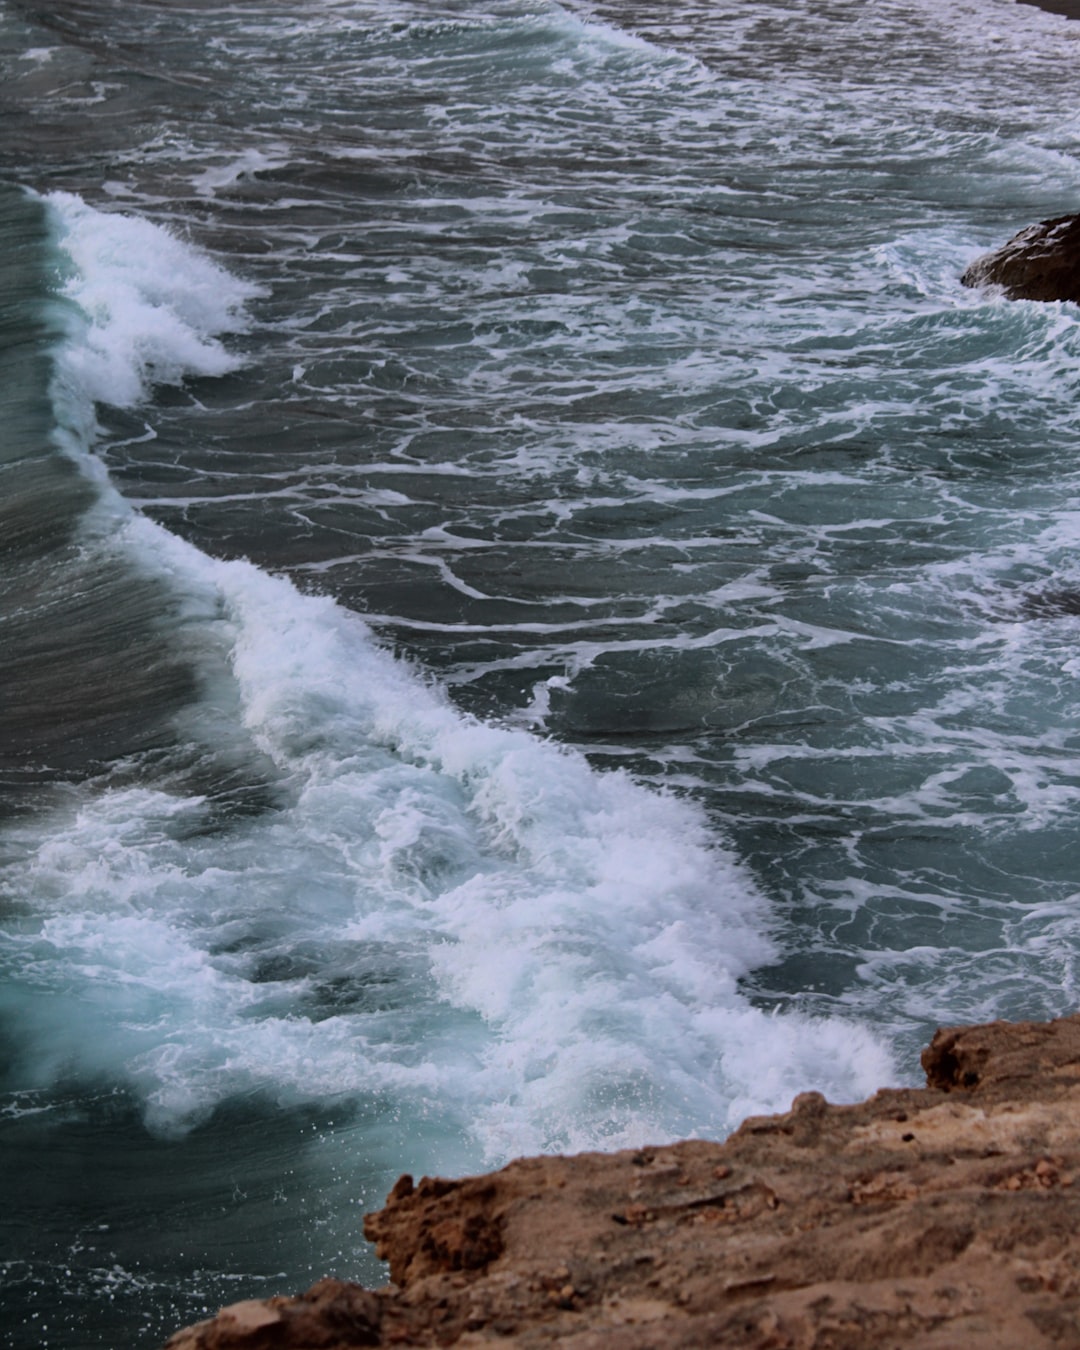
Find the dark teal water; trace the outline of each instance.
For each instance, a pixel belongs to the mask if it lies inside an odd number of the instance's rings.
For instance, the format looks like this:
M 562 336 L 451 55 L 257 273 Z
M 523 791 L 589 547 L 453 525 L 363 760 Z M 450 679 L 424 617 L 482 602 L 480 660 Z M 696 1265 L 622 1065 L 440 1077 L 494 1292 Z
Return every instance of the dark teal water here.
M 959 287 L 967 261 L 1028 222 L 1074 208 L 1080 177 L 1072 94 L 1079 29 L 1027 5 L 896 0 L 682 5 L 263 0 L 237 8 L 156 3 L 0 7 L 0 368 L 3 590 L 0 596 L 0 1302 L 13 1347 L 148 1347 L 222 1301 L 302 1286 L 323 1273 L 382 1280 L 359 1226 L 401 1171 L 464 1173 L 524 1152 L 605 1147 L 726 1130 L 814 1085 L 839 1100 L 918 1077 L 917 1050 L 941 1021 L 1053 1015 L 1076 1005 L 1078 524 L 1077 309 L 1006 302 Z

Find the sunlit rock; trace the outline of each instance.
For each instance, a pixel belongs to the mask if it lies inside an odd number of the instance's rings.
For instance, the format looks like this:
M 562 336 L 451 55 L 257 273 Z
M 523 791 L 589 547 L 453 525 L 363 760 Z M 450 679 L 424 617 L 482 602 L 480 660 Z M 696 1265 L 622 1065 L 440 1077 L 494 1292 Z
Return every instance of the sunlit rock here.
M 571 1346 L 578 1350 L 783 1350 L 830 1345 L 836 1350 L 978 1346 L 982 1350 L 1040 1350 L 1076 1344 L 1080 1315 L 1080 1060 L 1080 1015 L 1045 1023 L 1001 1023 L 939 1031 L 923 1056 L 927 1089 L 886 1089 L 856 1106 L 831 1106 L 819 1092 L 803 1093 L 786 1114 L 748 1119 L 725 1144 L 695 1141 L 616 1153 L 522 1159 L 491 1175 L 456 1180 L 400 1178 L 382 1211 L 365 1219 L 365 1232 L 388 1262 L 393 1284 L 374 1292 L 328 1278 L 300 1297 L 237 1304 L 169 1341 L 169 1350 L 347 1350 L 361 1346 Z

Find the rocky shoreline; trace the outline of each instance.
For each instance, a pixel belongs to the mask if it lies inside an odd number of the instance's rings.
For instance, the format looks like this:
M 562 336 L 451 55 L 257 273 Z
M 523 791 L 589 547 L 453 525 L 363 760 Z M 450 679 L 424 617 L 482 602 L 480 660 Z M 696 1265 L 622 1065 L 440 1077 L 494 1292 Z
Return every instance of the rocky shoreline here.
M 382 1211 L 365 1217 L 364 1232 L 390 1267 L 392 1284 L 374 1291 L 329 1277 L 302 1295 L 241 1302 L 170 1338 L 165 1350 L 347 1350 L 370 1346 L 570 1346 L 577 1350 L 853 1350 L 893 1348 L 1012 1350 L 1080 1346 L 1080 1081 L 1079 1014 L 1047 1023 L 1002 1023 L 940 1030 L 922 1056 L 926 1089 L 885 1089 L 857 1106 L 831 1106 L 818 1092 L 803 1093 L 786 1114 L 748 1119 L 724 1144 L 696 1141 L 604 1154 L 519 1159 L 497 1173 L 458 1180 L 400 1177 Z M 964 285 L 998 287 L 1008 299 L 1080 301 L 1080 215 L 1031 225 L 966 269 Z
M 494 1174 L 458 1180 L 399 1178 L 382 1211 L 366 1216 L 363 1230 L 390 1266 L 392 1284 L 375 1291 L 328 1277 L 300 1296 L 244 1301 L 171 1338 L 165 1350 L 350 1350 L 363 1346 L 570 1346 L 577 1350 L 856 1350 L 927 1349 L 1035 1350 L 1080 1346 L 1080 1155 L 1080 1018 L 1079 1014 L 1047 1023 L 1004 1023 L 940 1030 L 923 1054 L 926 1089 L 885 1089 L 857 1106 L 831 1106 L 819 1093 L 803 1093 L 786 1114 L 749 1119 L 724 1143 L 693 1141 L 608 1154 L 520 1159 Z M 1080 216 L 1063 216 L 1027 228 L 964 272 L 965 286 L 997 286 L 1008 299 L 1080 301 Z
M 366 1217 L 364 1230 L 390 1265 L 393 1284 L 374 1291 L 329 1278 L 299 1297 L 243 1302 L 171 1338 L 166 1350 L 348 1350 L 362 1346 L 570 1346 L 577 1350 L 786 1350 L 980 1346 L 984 1350 L 1027 1350 L 1080 1345 L 1080 1021 L 1080 1019 L 1080 1014 L 1046 1023 L 1001 1023 L 939 1031 L 923 1055 L 926 1089 L 884 1089 L 860 1105 L 830 1106 L 819 1093 L 803 1093 L 786 1114 L 748 1119 L 724 1144 L 696 1141 L 615 1153 L 522 1159 L 491 1175 L 457 1180 L 400 1178 L 381 1212 Z

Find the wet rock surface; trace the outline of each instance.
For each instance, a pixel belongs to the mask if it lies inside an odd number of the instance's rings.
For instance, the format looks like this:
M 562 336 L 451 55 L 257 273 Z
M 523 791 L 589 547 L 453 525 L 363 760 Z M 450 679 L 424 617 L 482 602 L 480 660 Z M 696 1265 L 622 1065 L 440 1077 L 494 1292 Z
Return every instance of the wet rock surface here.
M 1047 302 L 1062 300 L 1080 303 L 1080 214 L 1057 217 L 1023 229 L 1001 247 L 976 259 L 963 274 L 960 281 L 967 287 L 1000 286 L 1008 298 Z
M 939 1031 L 923 1056 L 929 1088 L 882 1091 L 858 1106 L 833 1106 L 817 1093 L 802 1094 L 787 1114 L 748 1119 L 725 1144 L 695 1141 L 618 1153 L 522 1159 L 491 1175 L 455 1180 L 401 1178 L 381 1212 L 366 1217 L 365 1232 L 389 1263 L 393 1284 L 375 1292 L 328 1278 L 300 1297 L 238 1304 L 170 1339 L 168 1350 L 261 1350 L 265 1347 L 564 1345 L 580 1350 L 742 1347 L 766 1350 L 981 1346 L 988 1350 L 1080 1346 L 1080 1015 L 1045 1023 L 999 1023 Z

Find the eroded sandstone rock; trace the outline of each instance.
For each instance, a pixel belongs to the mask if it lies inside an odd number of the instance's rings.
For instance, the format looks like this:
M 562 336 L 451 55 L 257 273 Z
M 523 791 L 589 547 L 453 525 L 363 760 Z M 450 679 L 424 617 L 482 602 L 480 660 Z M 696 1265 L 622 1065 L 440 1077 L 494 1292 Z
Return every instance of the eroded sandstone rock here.
M 250 1350 L 332 1350 L 383 1345 L 381 1337 L 382 1303 L 379 1295 L 347 1282 L 326 1278 L 298 1297 L 277 1297 L 266 1300 L 245 1300 L 222 1309 L 216 1317 L 177 1333 L 167 1344 L 175 1350 L 234 1350 L 235 1346 Z
M 817 1093 L 804 1093 L 784 1115 L 749 1119 L 725 1144 L 696 1141 L 619 1153 L 522 1159 L 491 1175 L 456 1181 L 402 1178 L 364 1229 L 389 1264 L 395 1284 L 374 1292 L 327 1279 L 299 1298 L 240 1304 L 171 1339 L 168 1350 L 259 1350 L 273 1346 L 349 1350 L 352 1346 L 568 1346 L 575 1350 L 808 1350 L 812 1347 L 1026 1350 L 1080 1346 L 1080 1015 L 1056 1021 L 940 1030 L 923 1056 L 930 1088 L 882 1091 L 858 1106 L 833 1106 Z
M 972 287 L 999 285 L 1009 299 L 1026 299 L 1045 302 L 1063 300 L 1080 303 L 1080 215 L 1066 215 L 1024 228 L 998 249 L 979 257 L 968 267 L 961 278 L 962 285 Z

